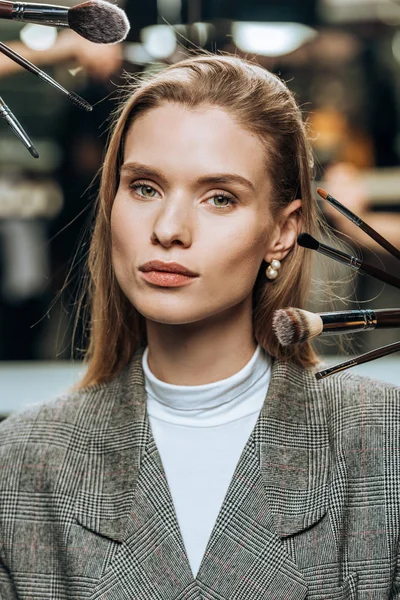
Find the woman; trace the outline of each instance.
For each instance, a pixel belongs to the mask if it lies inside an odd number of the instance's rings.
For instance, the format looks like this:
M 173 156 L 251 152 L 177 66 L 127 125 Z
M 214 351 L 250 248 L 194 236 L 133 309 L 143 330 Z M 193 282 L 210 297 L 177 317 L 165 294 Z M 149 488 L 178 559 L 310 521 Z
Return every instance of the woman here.
M 299 109 L 285 85 L 270 73 L 252 63 L 229 56 L 197 56 L 174 65 L 132 88 L 113 130 L 103 168 L 101 192 L 89 260 L 92 298 L 88 371 L 77 389 L 51 404 L 9 418 L 1 425 L 1 599 L 214 600 L 400 598 L 396 569 L 399 514 L 399 390 L 346 373 L 318 383 L 313 373 L 317 359 L 308 343 L 285 355 L 270 332 L 272 311 L 286 305 L 303 306 L 309 284 L 309 255 L 294 243 L 301 229 L 314 234 L 318 220 L 310 189 L 310 153 Z

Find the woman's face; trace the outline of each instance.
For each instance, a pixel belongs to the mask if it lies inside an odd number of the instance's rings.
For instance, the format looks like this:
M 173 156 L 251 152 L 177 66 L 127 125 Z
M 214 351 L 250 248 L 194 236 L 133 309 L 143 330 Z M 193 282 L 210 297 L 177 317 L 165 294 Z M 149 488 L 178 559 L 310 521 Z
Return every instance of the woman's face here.
M 145 318 L 155 322 L 170 324 L 186 324 L 202 321 L 247 302 L 250 312 L 252 291 L 262 260 L 280 257 L 272 255 L 270 237 L 274 225 L 269 209 L 271 186 L 266 170 L 263 146 L 258 138 L 241 127 L 222 109 L 211 107 L 188 109 L 178 104 L 167 103 L 138 117 L 127 132 L 119 185 L 111 213 L 112 263 L 119 285 L 132 304 Z M 178 263 L 198 275 L 184 280 L 184 284 L 173 287 L 168 275 L 154 277 L 139 270 L 142 265 L 153 260 Z

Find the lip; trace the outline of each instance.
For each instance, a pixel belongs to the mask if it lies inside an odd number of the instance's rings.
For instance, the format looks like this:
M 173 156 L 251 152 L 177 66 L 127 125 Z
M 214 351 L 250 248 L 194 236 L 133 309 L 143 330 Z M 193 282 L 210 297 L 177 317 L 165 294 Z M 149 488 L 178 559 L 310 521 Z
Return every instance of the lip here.
M 165 262 L 157 260 L 152 260 L 140 266 L 139 270 L 146 273 L 152 271 L 171 273 L 183 275 L 189 277 L 197 277 L 198 274 L 190 270 L 184 266 L 178 263 L 174 262 Z
M 165 287 L 169 288 L 174 287 L 179 287 L 191 284 L 195 281 L 195 277 L 188 276 L 174 272 L 157 271 L 153 270 L 154 271 L 145 272 L 141 273 L 141 277 L 150 283 L 158 287 Z

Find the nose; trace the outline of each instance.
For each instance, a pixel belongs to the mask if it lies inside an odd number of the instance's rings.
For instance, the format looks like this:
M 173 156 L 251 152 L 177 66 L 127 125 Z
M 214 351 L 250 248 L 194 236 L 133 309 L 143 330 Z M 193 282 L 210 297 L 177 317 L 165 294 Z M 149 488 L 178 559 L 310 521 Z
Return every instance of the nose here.
M 191 206 L 187 199 L 174 197 L 166 200 L 160 208 L 156 216 L 151 237 L 152 243 L 159 243 L 166 247 L 176 244 L 184 246 L 190 246 L 192 239 L 192 221 Z

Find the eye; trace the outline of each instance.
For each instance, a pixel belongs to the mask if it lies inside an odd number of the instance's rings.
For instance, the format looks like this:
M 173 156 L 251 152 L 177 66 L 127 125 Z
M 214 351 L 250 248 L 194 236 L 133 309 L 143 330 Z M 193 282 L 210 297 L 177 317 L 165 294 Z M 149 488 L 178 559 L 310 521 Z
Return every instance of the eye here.
M 144 182 L 133 182 L 135 183 L 131 183 L 129 187 L 135 191 L 140 196 L 147 198 L 154 198 L 156 193 L 157 195 L 158 193 L 156 189 L 155 191 L 155 188 L 148 184 Z
M 226 193 L 220 193 L 217 194 L 210 198 L 208 199 L 217 202 L 213 205 L 219 209 L 222 209 L 229 208 L 230 204 L 232 206 L 236 204 L 238 204 L 237 203 L 236 199 L 232 196 Z M 220 204 L 220 202 L 222 202 L 225 204 Z

